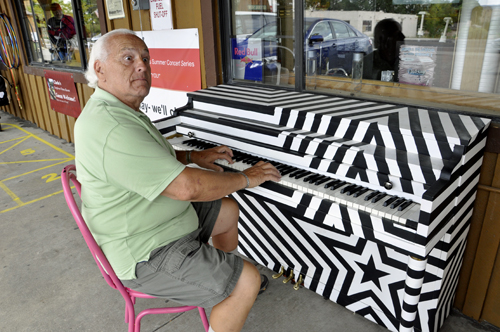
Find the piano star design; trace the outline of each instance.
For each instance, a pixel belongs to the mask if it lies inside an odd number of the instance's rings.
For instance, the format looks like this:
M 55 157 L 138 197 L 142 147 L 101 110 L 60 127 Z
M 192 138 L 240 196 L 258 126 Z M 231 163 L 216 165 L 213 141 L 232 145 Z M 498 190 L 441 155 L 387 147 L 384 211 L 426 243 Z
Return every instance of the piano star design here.
M 284 267 L 287 275 L 301 276 L 305 287 L 393 331 L 437 331 L 449 314 L 454 296 L 476 193 L 489 119 L 415 107 L 258 87 L 221 85 L 187 94 L 191 101 L 174 116 L 154 123 L 164 136 L 183 135 L 169 140 L 178 149 L 202 149 L 221 144 L 228 145 L 235 153 L 235 164 L 220 163 L 227 171 L 243 170 L 259 160 L 271 161 L 282 173 L 282 181 L 236 192 L 232 196 L 240 206 L 240 252 L 274 271 Z

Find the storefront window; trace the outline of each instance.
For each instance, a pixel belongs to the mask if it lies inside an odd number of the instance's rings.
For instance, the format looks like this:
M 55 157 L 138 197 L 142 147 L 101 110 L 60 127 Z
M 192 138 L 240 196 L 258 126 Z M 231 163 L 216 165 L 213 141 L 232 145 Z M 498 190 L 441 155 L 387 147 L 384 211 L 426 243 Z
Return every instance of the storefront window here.
M 26 0 L 17 2 L 18 11 L 22 16 L 21 20 L 28 58 L 31 65 L 47 65 L 54 67 L 85 68 L 89 48 L 100 34 L 100 28 L 96 0 L 62 0 L 57 2 L 49 0 Z
M 231 78 L 235 82 L 241 81 L 267 85 L 294 86 L 297 91 L 306 90 L 412 104 L 421 104 L 452 109 L 474 109 L 498 115 L 500 108 L 500 0 L 405 0 L 377 1 L 299 0 L 291 1 L 267 0 L 228 0 L 234 23 L 239 11 L 251 11 L 253 16 L 265 15 L 276 19 L 268 23 L 261 20 L 250 29 L 254 32 L 239 33 L 234 25 L 231 34 L 231 48 L 234 53 Z M 304 43 L 300 45 L 294 42 L 294 28 L 304 32 Z M 302 53 L 303 65 L 294 63 L 298 53 Z M 357 78 L 353 70 L 355 66 L 362 68 Z M 251 10 L 258 1 L 261 11 Z M 303 11 L 299 16 L 295 11 L 296 7 Z M 299 23 L 293 18 L 304 18 Z M 302 75 L 303 79 L 298 79 L 297 75 Z
M 254 1 L 232 0 L 232 26 L 230 34 L 232 79 L 239 81 L 250 81 L 258 83 L 285 86 L 290 86 L 290 78 L 294 72 L 294 27 L 293 6 L 289 4 L 281 6 L 267 1 Z

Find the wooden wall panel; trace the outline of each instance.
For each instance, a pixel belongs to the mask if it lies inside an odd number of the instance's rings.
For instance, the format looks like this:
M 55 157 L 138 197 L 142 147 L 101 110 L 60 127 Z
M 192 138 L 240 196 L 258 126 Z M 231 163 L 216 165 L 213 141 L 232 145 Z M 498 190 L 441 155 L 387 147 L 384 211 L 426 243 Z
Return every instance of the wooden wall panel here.
M 482 314 L 481 319 L 486 321 L 500 328 L 500 262 L 500 249 L 496 253 L 496 258 L 493 271 L 491 277 L 486 298 L 484 305 Z
M 41 103 L 39 91 L 37 89 L 36 76 L 28 75 L 29 79 L 30 91 L 32 92 L 34 109 L 33 107 L 32 112 L 35 112 L 37 117 L 39 121 L 38 126 L 43 129 L 50 132 L 50 122 L 46 114 L 43 110 Z
M 500 279 L 500 224 L 497 219 L 500 214 L 500 149 L 497 144 L 500 139 L 500 124 L 493 123 L 489 130 L 488 141 L 483 161 L 476 200 L 469 233 L 454 306 L 468 316 L 480 321 L 486 321 L 496 326 L 500 327 Z
M 478 245 L 479 244 L 480 237 L 489 197 L 490 193 L 488 190 L 478 189 L 470 229 L 467 240 L 467 247 L 463 258 L 463 262 L 454 305 L 457 308 L 462 311 L 464 307 L 465 299 L 471 276 Z M 486 152 L 483 158 L 483 161 L 479 183 L 480 185 L 491 186 L 495 170 L 498 155 L 494 153 Z

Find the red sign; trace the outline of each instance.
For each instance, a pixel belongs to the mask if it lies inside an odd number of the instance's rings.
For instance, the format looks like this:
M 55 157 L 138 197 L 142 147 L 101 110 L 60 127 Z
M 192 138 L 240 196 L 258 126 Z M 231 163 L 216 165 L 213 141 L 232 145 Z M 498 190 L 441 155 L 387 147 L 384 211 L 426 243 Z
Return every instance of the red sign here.
M 73 75 L 69 73 L 44 70 L 51 108 L 52 110 L 77 118 L 81 112 L 81 108 L 74 82 Z
M 150 63 L 152 75 L 152 87 L 182 91 L 195 91 L 201 89 L 200 62 L 199 48 L 194 49 L 150 48 L 149 51 L 151 59 Z

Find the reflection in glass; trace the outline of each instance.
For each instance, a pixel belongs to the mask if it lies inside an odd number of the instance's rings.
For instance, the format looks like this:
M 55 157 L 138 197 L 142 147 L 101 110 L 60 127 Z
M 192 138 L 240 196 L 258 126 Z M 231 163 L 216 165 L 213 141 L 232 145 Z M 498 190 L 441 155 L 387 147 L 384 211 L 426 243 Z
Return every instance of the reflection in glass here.
M 323 34 L 328 36 L 330 32 L 324 30 L 320 33 L 308 35 L 310 30 L 305 29 L 305 37 L 310 40 L 303 50 L 307 63 L 306 78 L 306 89 L 338 89 L 352 92 L 354 88 L 352 74 L 348 69 L 352 67 L 352 55 L 359 52 L 359 42 L 344 40 L 347 36 L 344 27 L 335 22 L 351 23 L 347 27 L 372 41 L 373 50 L 363 50 L 363 81 L 366 87 L 365 92 L 370 94 L 382 92 L 371 88 L 378 82 L 384 86 L 392 86 L 407 90 L 406 95 L 413 95 L 417 98 L 425 97 L 426 91 L 435 91 L 440 94 L 447 93 L 454 94 L 453 89 L 470 93 L 470 100 L 476 100 L 476 104 L 467 102 L 462 92 L 460 100 L 466 106 L 476 106 L 480 95 L 474 95 L 483 92 L 498 94 L 500 90 L 499 66 L 500 62 L 500 0 L 429 1 L 411 0 L 389 1 L 342 1 L 324 0 L 319 2 L 306 0 L 304 4 L 304 27 L 308 26 L 311 19 L 330 20 L 334 42 L 329 44 Z M 498 99 L 484 101 L 484 107 L 500 110 Z M 429 100 L 443 102 L 437 99 L 439 95 L 429 95 Z M 418 86 L 428 90 L 408 90 Z M 313 46 L 317 54 L 311 53 Z M 494 102 L 498 106 L 491 106 Z
M 294 29 L 293 6 L 289 3 L 276 2 L 260 1 L 244 1 L 232 0 L 232 8 L 231 51 L 232 79 L 245 80 L 265 84 L 288 86 L 293 84 L 294 68 L 295 64 L 293 34 Z
M 230 0 L 232 19 L 231 40 L 227 42 L 231 50 L 232 79 L 260 84 L 281 85 L 302 89 L 301 84 L 305 81 L 305 88 L 334 93 L 346 93 L 361 97 L 402 98 L 417 103 L 423 100 L 467 107 L 482 107 L 500 111 L 500 77 L 499 73 L 500 57 L 500 0 L 394 0 L 390 1 L 356 0 L 299 0 L 291 1 L 269 0 Z M 353 82 L 353 59 L 355 54 L 362 57 L 363 69 L 361 84 Z M 304 45 L 297 45 L 294 41 L 294 28 L 300 28 L 304 34 Z M 294 8 L 304 8 L 303 22 L 294 22 Z M 295 60 L 297 52 L 301 52 L 304 63 L 300 71 L 296 70 Z M 303 78 L 295 79 L 299 71 L 305 73 Z
M 28 54 L 32 63 L 48 64 L 65 67 L 78 67 L 83 68 L 88 55 L 88 49 L 100 34 L 100 28 L 96 0 L 84 0 L 79 4 L 82 9 L 82 17 L 76 17 L 76 12 L 70 0 L 53 1 L 49 0 L 23 0 L 20 4 L 27 43 Z M 83 57 L 81 52 L 86 53 Z

